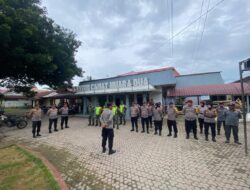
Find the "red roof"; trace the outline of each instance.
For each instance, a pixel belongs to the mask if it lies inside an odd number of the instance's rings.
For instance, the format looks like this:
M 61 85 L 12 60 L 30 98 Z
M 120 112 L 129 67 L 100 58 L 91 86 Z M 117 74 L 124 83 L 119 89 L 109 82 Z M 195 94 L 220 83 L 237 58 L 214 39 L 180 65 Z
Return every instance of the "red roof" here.
M 170 89 L 167 93 L 167 96 L 190 96 L 209 95 L 240 95 L 241 93 L 241 87 L 240 83 L 232 83 L 228 84 L 221 84 L 211 85 L 195 86 L 182 88 L 178 88 L 171 90 Z M 250 85 L 244 83 L 244 86 L 245 94 L 250 94 Z
M 170 70 L 174 71 L 174 75 L 177 76 L 179 76 L 180 75 L 178 71 L 173 67 L 164 67 L 166 68 L 154 69 L 145 71 L 141 71 L 137 72 L 133 71 L 123 74 L 117 76 L 126 76 L 135 75 L 149 73 L 155 72 L 159 72 L 163 71 Z
M 8 100 L 28 100 L 29 98 L 25 96 L 21 95 L 8 95 L 3 97 L 5 98 L 3 99 Z

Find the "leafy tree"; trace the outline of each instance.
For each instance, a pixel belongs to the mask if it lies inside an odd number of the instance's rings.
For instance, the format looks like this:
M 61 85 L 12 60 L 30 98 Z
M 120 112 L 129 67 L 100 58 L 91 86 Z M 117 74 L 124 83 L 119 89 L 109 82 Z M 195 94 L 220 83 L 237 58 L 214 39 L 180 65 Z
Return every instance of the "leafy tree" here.
M 82 76 L 82 70 L 76 65 L 75 54 L 81 43 L 77 40 L 74 33 L 55 24 L 53 20 L 47 17 L 47 13 L 45 8 L 41 7 L 40 0 L 0 0 L 0 68 L 1 70 L 0 75 L 1 85 L 12 87 L 21 91 L 27 91 L 27 87 L 31 87 L 36 83 L 43 85 L 47 85 L 53 88 L 59 87 L 67 82 L 67 84 L 72 84 L 71 81 L 74 76 Z

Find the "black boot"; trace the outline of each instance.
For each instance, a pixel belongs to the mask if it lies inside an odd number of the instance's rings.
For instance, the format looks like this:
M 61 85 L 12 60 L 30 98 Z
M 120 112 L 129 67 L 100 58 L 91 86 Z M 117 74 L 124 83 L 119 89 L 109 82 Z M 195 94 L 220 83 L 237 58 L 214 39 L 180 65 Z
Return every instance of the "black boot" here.
M 55 128 L 54 131 L 57 132 L 58 132 L 57 128 Z
M 166 136 L 172 136 L 172 134 L 170 133 Z
M 160 130 L 159 132 L 159 136 L 161 136 L 162 135 Z
M 116 150 L 109 150 L 109 155 L 116 153 Z
M 37 136 L 41 136 L 41 134 L 37 133 Z
M 51 129 L 50 128 L 49 133 L 52 133 Z
M 177 138 L 177 133 L 175 133 L 174 136 L 174 138 Z
M 220 130 L 218 130 L 217 133 L 217 135 L 220 135 Z
M 205 140 L 208 141 L 208 136 L 207 137 L 206 135 Z
M 189 139 L 190 138 L 188 134 L 186 135 L 186 139 Z
M 61 130 L 63 130 L 63 126 L 61 126 Z
M 130 130 L 131 132 L 135 130 L 133 129 Z
M 103 153 L 107 152 L 106 151 L 106 148 L 104 146 L 102 152 Z
M 36 138 L 36 136 L 37 135 L 33 134 L 33 138 Z
M 197 140 L 198 140 L 198 137 L 195 135 L 194 134 L 194 139 Z
M 212 139 L 213 142 L 216 142 L 216 140 L 214 136 Z

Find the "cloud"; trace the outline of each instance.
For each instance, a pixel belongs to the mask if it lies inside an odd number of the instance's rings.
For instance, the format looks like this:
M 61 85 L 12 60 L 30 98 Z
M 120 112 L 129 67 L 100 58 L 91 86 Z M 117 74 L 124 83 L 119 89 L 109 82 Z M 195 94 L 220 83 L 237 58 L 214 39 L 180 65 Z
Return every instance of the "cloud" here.
M 173 43 L 174 44 L 173 55 L 171 53 L 171 33 L 170 0 L 140 0 L 136 1 L 132 0 L 107 0 L 103 1 L 95 0 L 63 0 L 42 0 L 42 5 L 46 7 L 48 12 L 48 16 L 55 20 L 56 23 L 70 29 L 76 33 L 79 40 L 83 42 L 76 56 L 78 63 L 76 63 L 86 71 L 85 76 L 91 75 L 95 78 L 100 78 L 117 75 L 123 73 L 133 70 L 141 70 L 166 66 L 173 66 L 183 74 L 199 72 L 218 71 L 222 71 L 223 78 L 227 82 L 239 79 L 238 66 L 238 62 L 250 56 L 249 52 L 250 46 L 248 40 L 250 37 L 250 1 L 245 0 L 239 1 L 234 0 L 230 1 L 224 1 L 208 14 L 202 38 L 201 37 L 204 24 L 205 16 L 182 33 L 174 38 Z M 191 22 L 200 16 L 202 0 L 196 1 L 189 0 L 185 1 L 179 0 L 173 1 L 173 22 L 174 34 L 180 31 Z M 208 0 L 204 0 L 203 11 L 203 15 L 205 13 L 208 5 Z M 220 0 L 210 0 L 210 7 L 212 7 Z M 77 78 L 73 81 L 76 85 L 81 79 Z

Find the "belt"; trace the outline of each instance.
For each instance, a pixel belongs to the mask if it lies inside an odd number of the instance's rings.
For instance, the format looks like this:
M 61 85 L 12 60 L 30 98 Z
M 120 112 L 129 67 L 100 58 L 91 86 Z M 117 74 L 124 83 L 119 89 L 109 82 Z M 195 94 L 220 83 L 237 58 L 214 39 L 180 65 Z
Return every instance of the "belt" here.
M 186 119 L 184 120 L 191 121 L 195 121 L 197 119 Z

